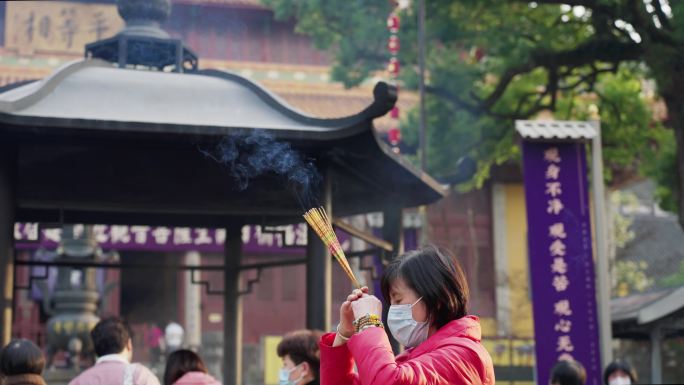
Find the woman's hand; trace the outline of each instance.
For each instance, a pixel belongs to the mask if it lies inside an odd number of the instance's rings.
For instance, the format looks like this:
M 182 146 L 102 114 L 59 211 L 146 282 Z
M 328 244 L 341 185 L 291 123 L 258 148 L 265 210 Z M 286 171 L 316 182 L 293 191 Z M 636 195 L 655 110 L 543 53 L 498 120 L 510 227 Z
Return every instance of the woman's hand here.
M 340 310 L 340 320 L 339 331 L 344 337 L 349 338 L 354 334 L 355 330 L 353 324 L 355 319 L 354 313 L 352 309 L 352 304 L 364 296 L 368 296 L 369 287 L 363 287 L 360 289 L 356 289 L 348 296 L 346 301 L 341 305 Z
M 382 304 L 380 300 L 376 297 L 372 295 L 365 294 L 360 298 L 355 301 L 351 302 L 351 305 L 353 313 L 353 319 L 355 320 L 368 314 L 372 314 L 381 317 L 382 315 Z

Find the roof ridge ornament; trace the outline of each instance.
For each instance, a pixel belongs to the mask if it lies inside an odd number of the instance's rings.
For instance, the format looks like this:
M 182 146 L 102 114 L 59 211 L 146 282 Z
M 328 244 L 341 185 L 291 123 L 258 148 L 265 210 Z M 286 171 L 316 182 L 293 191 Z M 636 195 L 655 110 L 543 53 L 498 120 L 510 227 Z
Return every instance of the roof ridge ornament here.
M 98 58 L 117 65 L 122 68 L 130 68 L 177 72 L 198 71 L 198 57 L 178 39 L 173 39 L 161 28 L 161 24 L 167 20 L 171 12 L 171 0 L 117 0 L 117 6 L 119 14 L 126 22 L 126 26 L 114 37 L 87 44 L 85 48 L 85 58 Z

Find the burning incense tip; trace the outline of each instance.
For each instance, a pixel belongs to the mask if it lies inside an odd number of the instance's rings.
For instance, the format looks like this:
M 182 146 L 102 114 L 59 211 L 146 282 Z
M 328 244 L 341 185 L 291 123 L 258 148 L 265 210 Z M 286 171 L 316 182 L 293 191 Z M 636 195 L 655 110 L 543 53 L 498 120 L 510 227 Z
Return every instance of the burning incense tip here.
M 303 215 L 306 222 L 310 225 L 332 254 L 336 259 L 351 281 L 357 288 L 361 287 L 352 270 L 349 264 L 342 248 L 333 229 L 332 224 L 327 214 L 323 208 L 312 208 Z

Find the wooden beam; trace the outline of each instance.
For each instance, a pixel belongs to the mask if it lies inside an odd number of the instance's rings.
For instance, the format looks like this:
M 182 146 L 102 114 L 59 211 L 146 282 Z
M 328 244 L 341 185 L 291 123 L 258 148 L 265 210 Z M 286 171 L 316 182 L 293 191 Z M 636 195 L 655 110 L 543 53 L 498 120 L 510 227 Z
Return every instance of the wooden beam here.
M 359 229 L 345 222 L 339 218 L 335 218 L 333 221 L 333 226 L 343 231 L 372 245 L 382 249 L 389 253 L 393 252 L 394 248 L 392 244 L 368 232 Z

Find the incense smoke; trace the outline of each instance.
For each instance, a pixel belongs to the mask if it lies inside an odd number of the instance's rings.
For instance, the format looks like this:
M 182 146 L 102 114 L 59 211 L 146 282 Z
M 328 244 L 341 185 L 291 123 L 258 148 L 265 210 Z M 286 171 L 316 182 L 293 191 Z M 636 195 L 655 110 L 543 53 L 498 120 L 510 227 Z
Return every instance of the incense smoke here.
M 206 156 L 216 161 L 227 168 L 237 184 L 238 190 L 243 191 L 247 188 L 251 179 L 268 174 L 276 175 L 284 178 L 293 190 L 302 208 L 306 209 L 316 206 L 318 189 L 321 178 L 312 161 L 303 157 L 302 154 L 293 149 L 289 143 L 276 141 L 273 135 L 262 130 L 239 131 L 222 139 L 212 151 L 199 150 Z

